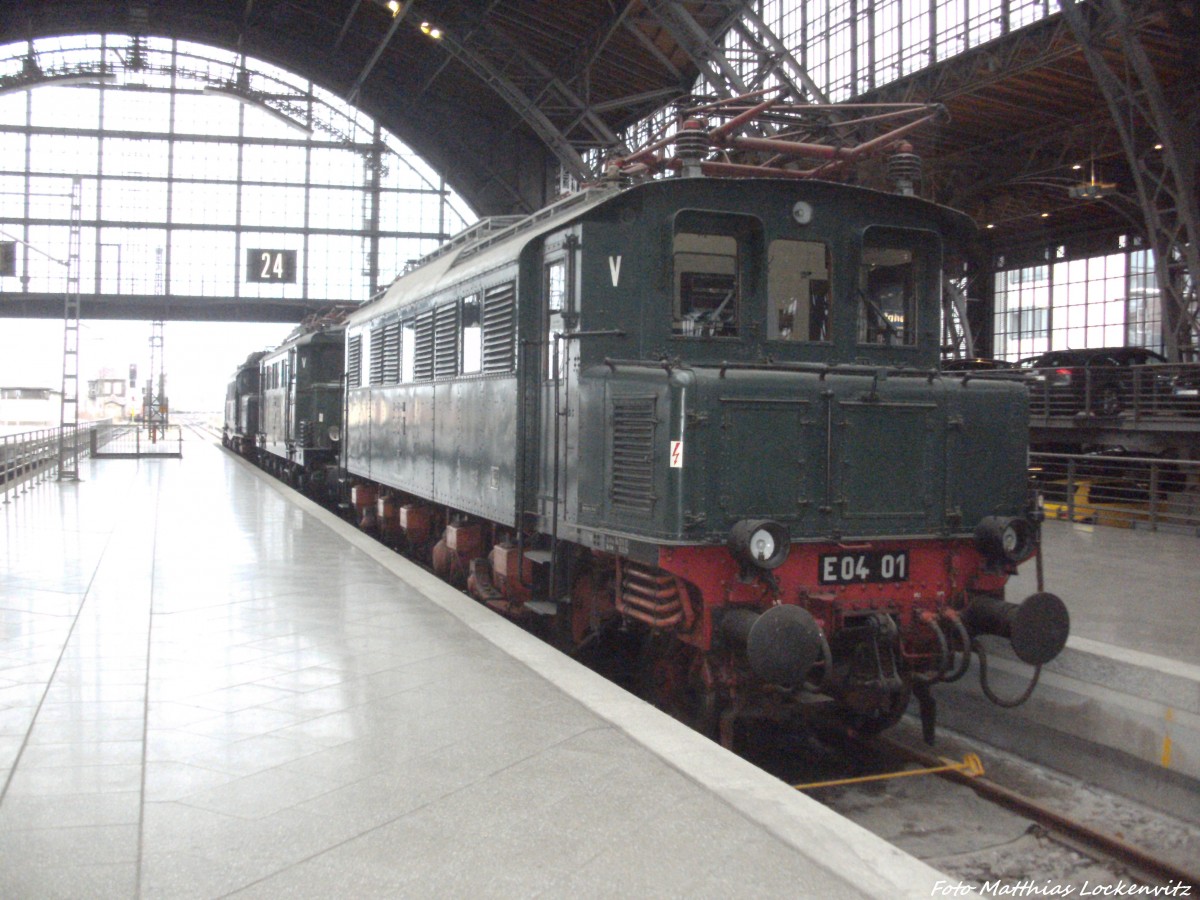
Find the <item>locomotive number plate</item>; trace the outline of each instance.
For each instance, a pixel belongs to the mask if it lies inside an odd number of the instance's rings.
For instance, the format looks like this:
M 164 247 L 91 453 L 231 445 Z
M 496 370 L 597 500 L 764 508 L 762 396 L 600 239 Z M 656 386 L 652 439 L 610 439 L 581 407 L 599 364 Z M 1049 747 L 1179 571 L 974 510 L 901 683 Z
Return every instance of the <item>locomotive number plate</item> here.
M 822 585 L 837 584 L 880 583 L 902 582 L 909 578 L 909 565 L 908 552 L 904 550 L 892 551 L 860 551 L 824 554 L 819 557 L 819 580 Z

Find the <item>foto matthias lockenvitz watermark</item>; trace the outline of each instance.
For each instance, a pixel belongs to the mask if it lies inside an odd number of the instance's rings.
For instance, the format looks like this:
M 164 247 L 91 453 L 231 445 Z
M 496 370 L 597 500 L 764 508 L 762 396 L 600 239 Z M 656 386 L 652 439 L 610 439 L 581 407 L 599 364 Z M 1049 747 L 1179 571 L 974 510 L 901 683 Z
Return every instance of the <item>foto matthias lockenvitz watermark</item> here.
M 1000 880 L 988 881 L 977 887 L 969 883 L 960 881 L 939 880 L 934 884 L 931 897 L 952 897 L 976 894 L 995 897 L 1184 897 L 1192 897 L 1192 885 L 1181 881 L 1171 881 L 1164 885 L 1143 885 L 1121 880 L 1115 883 L 1094 884 L 1087 880 L 1081 885 L 1056 883 L 1051 880 L 1040 882 L 1030 879 L 1006 882 Z

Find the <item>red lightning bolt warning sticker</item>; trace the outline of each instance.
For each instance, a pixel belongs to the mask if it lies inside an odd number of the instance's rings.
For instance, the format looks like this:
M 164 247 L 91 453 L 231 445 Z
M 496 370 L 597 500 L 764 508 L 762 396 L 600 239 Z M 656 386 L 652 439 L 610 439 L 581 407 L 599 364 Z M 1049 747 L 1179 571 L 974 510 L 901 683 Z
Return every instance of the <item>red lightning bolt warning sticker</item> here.
M 683 442 L 680 440 L 670 441 L 670 467 L 675 468 L 681 468 L 683 464 Z

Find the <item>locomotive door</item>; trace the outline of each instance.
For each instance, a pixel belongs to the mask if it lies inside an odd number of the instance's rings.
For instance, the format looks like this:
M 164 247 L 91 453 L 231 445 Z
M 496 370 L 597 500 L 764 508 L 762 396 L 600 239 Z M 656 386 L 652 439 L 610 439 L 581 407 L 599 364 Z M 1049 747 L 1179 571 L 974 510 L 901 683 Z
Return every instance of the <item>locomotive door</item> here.
M 575 522 L 578 496 L 573 462 L 579 457 L 578 422 L 575 398 L 578 387 L 579 351 L 578 342 L 569 337 L 577 329 L 579 318 L 575 283 L 577 243 L 569 236 L 554 244 L 548 242 L 542 270 L 543 323 L 542 398 L 541 404 L 542 434 L 540 493 L 542 518 L 550 523 L 551 533 L 557 534 L 557 521 Z
M 291 461 L 295 461 L 299 454 L 298 443 L 299 436 L 294 433 L 293 428 L 296 413 L 294 406 L 296 400 L 297 356 L 297 349 L 293 346 L 288 352 L 284 365 L 283 424 L 283 439 L 287 458 Z

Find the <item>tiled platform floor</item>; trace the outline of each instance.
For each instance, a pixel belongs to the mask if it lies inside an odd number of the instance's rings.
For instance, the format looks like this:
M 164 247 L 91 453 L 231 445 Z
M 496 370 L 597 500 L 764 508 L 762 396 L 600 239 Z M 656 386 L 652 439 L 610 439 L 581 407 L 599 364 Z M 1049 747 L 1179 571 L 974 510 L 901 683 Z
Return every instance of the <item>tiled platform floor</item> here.
M 0 509 L 0 897 L 424 897 L 429 896 L 928 897 L 937 874 L 573 664 L 214 447 L 192 440 L 177 460 L 84 462 L 81 484 L 45 484 Z

